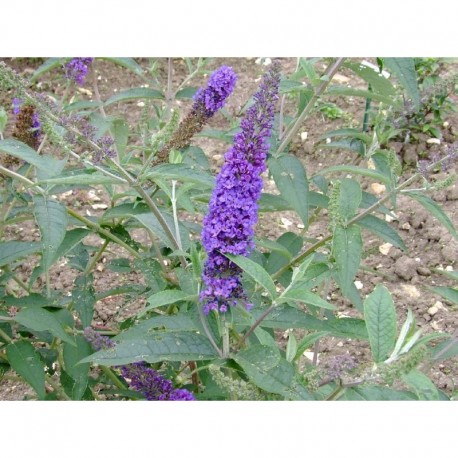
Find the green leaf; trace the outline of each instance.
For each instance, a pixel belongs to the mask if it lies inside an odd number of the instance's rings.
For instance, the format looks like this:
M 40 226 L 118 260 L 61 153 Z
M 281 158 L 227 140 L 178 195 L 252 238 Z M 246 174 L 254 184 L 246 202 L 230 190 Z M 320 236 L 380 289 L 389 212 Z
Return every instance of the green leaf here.
M 248 275 L 256 282 L 262 286 L 263 286 L 265 290 L 269 292 L 271 298 L 276 298 L 276 288 L 274 283 L 267 271 L 260 265 L 250 259 L 240 255 L 233 255 L 226 253 L 223 254 L 237 265 Z
M 35 81 L 38 77 L 51 70 L 55 68 L 61 67 L 65 63 L 66 59 L 60 58 L 48 58 L 45 62 L 38 67 L 33 74 L 30 79 L 31 82 Z
M 45 370 L 44 365 L 38 353 L 29 341 L 19 341 L 11 344 L 6 347 L 6 355 L 11 366 L 27 383 L 31 385 L 38 395 L 39 399 L 44 399 L 46 394 L 45 387 Z
M 338 399 L 340 400 L 357 401 L 367 400 L 365 401 L 388 401 L 395 400 L 399 401 L 410 400 L 417 400 L 416 396 L 412 393 L 407 391 L 398 391 L 382 386 L 369 385 L 367 386 L 359 386 L 346 389 L 344 395 Z
M 8 139 L 0 141 L 0 152 L 8 154 L 23 160 L 34 166 L 41 171 L 46 172 L 47 176 L 56 176 L 63 170 L 66 160 L 58 160 L 48 156 L 40 155 L 33 149 L 27 145 L 17 140 Z
M 147 301 L 149 305 L 145 309 L 140 312 L 139 316 L 143 315 L 143 314 L 152 309 L 165 305 L 173 304 L 177 302 L 184 301 L 197 301 L 197 295 L 190 295 L 184 291 L 178 290 L 166 290 L 156 293 L 149 297 Z
M 282 358 L 270 347 L 259 345 L 255 345 L 237 353 L 233 358 L 243 369 L 251 382 L 267 392 L 278 394 L 283 396 L 287 399 L 296 400 L 312 400 L 313 397 L 304 387 L 299 384 L 295 378 L 295 371 L 293 365 Z
M 426 375 L 419 371 L 414 369 L 407 374 L 403 374 L 402 378 L 405 383 L 414 390 L 417 395 L 419 400 L 426 400 L 435 401 L 439 400 L 439 393 L 437 389 L 433 383 Z
M 286 360 L 291 363 L 294 359 L 296 355 L 297 351 L 297 341 L 293 333 L 291 332 L 290 331 L 288 338 L 287 346 L 286 351 Z
M 147 79 L 145 76 L 145 72 L 143 69 L 134 59 L 130 58 L 108 57 L 99 58 L 102 60 L 110 61 L 129 70 L 142 77 L 145 79 Z
M 111 105 L 115 103 L 130 101 L 140 99 L 164 99 L 163 93 L 155 89 L 138 87 L 119 92 L 114 95 L 107 100 L 104 105 L 107 106 Z
M 36 293 L 32 293 L 27 296 L 21 297 L 22 298 L 10 296 L 3 297 L 1 300 L 6 307 L 14 307 L 18 308 L 29 307 L 43 307 L 52 306 L 52 300 L 40 294 Z
M 302 247 L 303 243 L 303 239 L 295 233 L 290 232 L 286 232 L 279 237 L 276 242 L 284 247 L 289 252 L 288 256 L 278 251 L 272 252 L 269 256 L 266 265 L 266 271 L 272 274 L 276 272 L 288 263 L 292 257 L 296 255 Z
M 332 95 L 344 96 L 353 97 L 361 97 L 366 99 L 370 99 L 379 102 L 381 102 L 390 106 L 400 107 L 400 103 L 395 99 L 390 96 L 385 96 L 372 91 L 350 88 L 349 87 L 333 85 L 328 87 L 327 94 Z
M 429 197 L 425 195 L 414 192 L 406 192 L 405 194 L 411 197 L 421 204 L 429 213 L 440 221 L 448 231 L 452 234 L 454 238 L 458 240 L 458 233 L 453 223 L 438 204 Z
M 435 292 L 440 295 L 445 299 L 455 304 L 458 304 L 458 289 L 449 287 L 439 286 L 437 287 L 427 288 Z
M 64 107 L 62 111 L 66 112 L 84 110 L 94 110 L 98 108 L 103 105 L 103 103 L 98 101 L 90 100 L 81 100 L 69 104 Z
M 211 175 L 191 165 L 183 163 L 179 164 L 161 164 L 152 168 L 145 177 L 153 179 L 157 178 L 175 180 L 200 184 L 213 189 L 214 183 L 214 177 Z
M 389 80 L 379 73 L 373 69 L 361 63 L 351 62 L 348 61 L 343 65 L 349 68 L 357 75 L 363 79 L 371 86 L 371 90 L 375 93 L 381 94 L 386 97 L 396 97 L 396 91 L 392 84 Z
M 141 322 L 119 334 L 115 338 L 116 341 L 125 340 L 139 340 L 149 334 L 152 329 L 158 329 L 163 328 L 168 331 L 197 331 L 198 329 L 191 317 L 189 313 L 183 314 L 171 315 L 158 315 Z
M 146 205 L 142 204 L 122 204 L 115 207 L 108 209 L 101 218 L 101 221 L 108 221 L 114 218 L 122 218 L 131 217 L 135 219 L 143 226 L 150 229 L 166 246 L 171 246 L 171 243 L 162 226 Z M 185 226 L 181 223 L 179 223 L 181 239 L 184 249 L 187 250 L 190 244 L 189 239 L 189 232 Z M 174 227 L 174 221 L 172 215 L 161 211 L 162 215 L 169 227 Z
M 311 348 L 314 343 L 321 338 L 327 336 L 325 335 L 329 335 L 329 332 L 325 331 L 319 331 L 321 332 L 316 332 L 305 336 L 299 343 L 297 347 L 296 353 L 293 359 L 293 361 L 297 361 L 303 354 L 307 349 Z
M 8 265 L 17 260 L 30 255 L 41 251 L 42 245 L 40 242 L 9 241 L 8 241 L 0 243 L 0 266 Z
M 362 244 L 361 231 L 358 226 L 354 225 L 346 228 L 336 227 L 333 236 L 333 242 L 332 251 L 336 265 L 336 280 L 341 290 L 343 295 L 347 297 L 351 295 L 354 279 L 359 267 L 362 253 Z
M 308 227 L 308 182 L 305 170 L 300 160 L 293 156 L 289 155 L 284 155 L 277 158 L 272 157 L 268 162 L 269 169 L 280 192 L 282 197 L 288 202 L 301 218 L 305 226 Z
M 293 288 L 289 289 L 284 293 L 277 299 L 277 303 L 282 303 L 291 301 L 294 302 L 299 302 L 317 307 L 324 308 L 330 310 L 334 310 L 337 308 L 335 306 L 329 303 L 316 294 L 298 285 L 298 287 Z
M 158 331 L 152 332 L 140 340 L 129 339 L 118 343 L 114 348 L 100 351 L 81 360 L 80 363 L 92 362 L 98 364 L 107 366 L 120 365 L 141 361 L 152 363 L 163 361 L 199 361 L 216 358 L 218 356 L 206 337 L 195 332 Z
M 177 98 L 175 99 L 192 99 L 197 91 L 197 88 L 193 87 L 187 87 L 183 89 L 182 89 L 176 93 L 175 97 Z
M 403 250 L 407 249 L 403 241 L 399 235 L 386 221 L 379 218 L 373 215 L 367 215 L 355 223 L 377 235 L 382 239 Z
M 129 133 L 129 126 L 127 122 L 124 118 L 117 117 L 117 118 L 112 119 L 111 124 L 110 130 L 114 137 L 117 151 L 122 158 L 125 152 L 128 141 Z
M 383 58 L 384 63 L 393 73 L 415 104 L 418 109 L 420 105 L 420 95 L 418 87 L 418 81 L 414 58 L 403 58 L 398 57 L 394 58 Z
M 364 300 L 364 315 L 374 362 L 378 363 L 385 360 L 390 354 L 394 348 L 396 339 L 396 313 L 393 301 L 390 293 L 385 286 L 378 284 L 370 295 Z
M 47 179 L 39 181 L 37 184 L 40 185 L 44 184 L 59 185 L 89 186 L 94 185 L 123 184 L 125 182 L 122 178 L 117 179 L 116 177 L 103 175 L 98 173 L 89 174 L 85 174 L 80 174 Z
M 83 364 L 77 364 L 81 359 L 92 354 L 92 350 L 91 346 L 81 334 L 76 337 L 76 346 L 70 345 L 64 342 L 63 349 L 63 358 L 66 372 L 73 380 L 73 385 L 71 389 L 71 398 L 74 400 L 78 400 L 82 399 L 88 385 L 90 364 L 89 363 Z
M 354 216 L 356 211 L 359 207 L 361 203 L 362 199 L 362 191 L 360 186 L 358 182 L 352 179 L 344 178 L 341 182 L 339 198 L 339 211 L 340 215 L 344 217 L 347 222 L 350 218 Z
M 358 129 L 350 128 L 341 128 L 343 129 L 338 129 L 326 132 L 319 137 L 320 140 L 323 140 L 327 138 L 336 137 L 350 137 L 362 140 L 362 141 L 368 145 L 370 145 L 372 139 L 370 135 L 362 132 Z
M 62 326 L 53 314 L 42 308 L 24 308 L 14 316 L 14 320 L 18 323 L 33 331 L 41 332 L 44 331 L 48 331 L 54 336 L 71 345 L 75 345 L 74 339 L 65 332 Z
M 333 166 L 325 168 L 320 171 L 320 174 L 323 175 L 330 173 L 343 173 L 356 174 L 366 176 L 380 182 L 390 185 L 390 180 L 383 174 L 377 171 L 370 169 L 349 165 L 342 165 L 340 166 Z
M 33 197 L 35 219 L 40 229 L 42 246 L 42 264 L 45 271 L 49 270 L 52 264 L 55 260 L 55 256 L 59 248 L 65 237 L 67 225 L 67 211 L 65 206 L 59 202 L 39 195 Z
M 352 318 L 337 318 L 321 320 L 294 307 L 281 304 L 278 306 L 262 321 L 261 326 L 265 328 L 270 328 L 284 330 L 292 328 L 299 329 L 305 329 L 317 331 L 325 331 L 335 336 L 347 338 L 367 340 L 368 336 L 364 320 Z M 253 309 L 252 314 L 254 319 L 258 319 L 261 314 L 265 312 L 265 309 Z
M 78 313 L 83 328 L 91 326 L 94 313 L 94 308 L 96 301 L 95 292 L 92 281 L 92 275 L 88 276 L 82 276 L 75 279 L 75 286 L 72 293 L 74 310 Z
M 285 246 L 275 241 L 265 238 L 257 238 L 256 236 L 255 240 L 256 242 L 256 246 L 268 249 L 272 251 L 272 252 L 276 252 L 280 254 L 290 260 L 292 259 L 292 255 L 290 253 L 285 247 Z

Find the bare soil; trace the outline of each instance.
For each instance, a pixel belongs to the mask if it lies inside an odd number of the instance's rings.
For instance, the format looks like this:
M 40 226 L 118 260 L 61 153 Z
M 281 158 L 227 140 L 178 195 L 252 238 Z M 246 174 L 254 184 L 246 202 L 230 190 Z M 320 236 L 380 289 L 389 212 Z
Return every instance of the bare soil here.
M 419 326 L 425 332 L 452 332 L 458 327 L 458 313 L 455 306 L 429 291 L 428 287 L 452 284 L 445 277 L 437 273 L 435 269 L 458 269 L 458 243 L 440 223 L 415 202 L 401 195 L 394 211 L 396 218 L 389 223 L 399 232 L 408 249 L 405 253 L 393 247 L 386 251 L 383 246 L 384 242 L 369 233 L 364 235 L 365 259 L 356 279 L 360 284 L 362 297 L 370 293 L 377 283 L 383 283 L 391 292 L 396 305 L 400 324 L 404 321 L 408 309 L 412 310 Z M 303 141 L 298 133 L 290 150 L 304 163 L 309 176 L 330 165 L 343 164 L 358 164 L 362 159 L 350 151 L 322 149 L 319 138 L 327 131 L 341 127 L 361 126 L 365 101 L 360 98 L 327 98 L 349 114 L 343 118 L 329 119 L 317 111 L 305 121 L 302 132 L 307 132 L 307 138 Z M 211 61 L 212 70 L 223 64 L 232 66 L 238 75 L 238 83 L 226 109 L 232 114 L 238 114 L 255 90 L 265 67 L 254 58 L 218 58 Z M 324 237 L 328 232 L 326 218 L 319 218 L 304 235 L 300 219 L 292 212 L 260 214 L 257 234 L 275 239 L 288 230 L 310 237 Z M 143 299 L 132 300 L 128 295 L 104 298 L 96 304 L 94 326 L 113 327 L 145 306 Z M 104 99 L 124 89 L 145 84 L 140 78 L 110 62 L 96 61 L 99 94 Z M 118 284 L 144 284 L 145 280 L 140 272 L 116 273 L 107 268 L 111 259 L 126 255 L 119 249 L 107 250 L 94 271 L 96 292 L 103 292 Z M 324 337 L 320 342 L 318 349 L 320 364 L 326 364 L 330 357 L 340 354 L 351 354 L 361 365 L 370 362 L 370 348 L 367 342 Z M 105 192 L 101 189 L 93 192 L 79 190 L 66 194 L 62 199 L 83 214 L 100 216 L 109 202 Z M 449 394 L 456 390 L 458 382 L 458 359 L 454 358 L 432 368 L 425 368 L 437 387 Z M 425 142 L 430 137 L 424 136 L 422 140 L 409 144 L 393 143 L 409 177 L 413 170 L 412 165 L 418 157 L 419 152 L 429 152 L 438 147 Z M 454 224 L 458 228 L 458 184 L 448 189 L 431 193 L 431 197 L 441 205 Z M 18 380 L 4 379 L 0 381 L 0 400 L 20 400 L 32 395 L 33 390 Z M 77 272 L 63 261 L 52 269 L 53 288 L 71 292 Z M 221 165 L 228 144 L 199 137 L 194 143 L 203 148 L 216 172 Z M 62 94 L 65 83 L 59 68 L 42 78 L 37 90 L 53 92 L 57 98 Z M 7 229 L 6 239 L 39 240 L 39 231 L 31 222 Z M 339 309 L 339 313 L 349 316 L 361 316 L 332 286 L 327 296 Z M 120 104 L 121 113 L 127 118 L 132 133 L 141 114 L 141 107 L 134 102 Z M 452 112 L 447 119 L 449 126 L 445 129 L 441 147 L 456 140 L 458 129 L 458 115 Z M 23 74 L 28 76 L 39 64 L 40 60 L 16 59 L 7 62 Z M 174 59 L 173 85 L 181 84 L 186 74 L 184 60 Z M 27 280 L 36 264 L 36 258 L 27 258 L 17 273 L 23 280 Z M 363 83 L 343 69 L 336 77 L 353 87 L 365 88 Z M 210 128 L 228 128 L 228 122 L 219 112 L 209 123 Z M 296 59 L 284 58 L 281 63 L 283 72 L 288 74 L 295 70 Z M 164 86 L 166 80 L 166 68 L 163 58 L 159 63 L 159 79 Z M 0 97 L 0 104 L 9 107 L 14 95 L 2 93 Z M 84 243 L 98 245 L 104 242 L 95 235 L 91 235 Z M 269 192 L 275 192 L 275 184 L 266 175 L 265 186 Z M 450 170 L 435 177 L 442 178 L 457 170 L 456 162 Z M 192 81 L 193 87 L 205 81 L 204 76 Z M 184 113 L 190 102 L 178 101 Z M 10 136 L 13 127 L 9 124 L 5 136 Z M 143 239 L 144 234 L 139 231 L 133 238 Z M 148 66 L 148 60 L 140 59 L 141 65 Z M 286 334 L 277 336 L 286 343 Z M 89 79 L 85 87 L 92 91 Z M 89 100 L 92 96 L 88 93 L 82 95 Z M 41 287 L 40 279 L 34 286 Z

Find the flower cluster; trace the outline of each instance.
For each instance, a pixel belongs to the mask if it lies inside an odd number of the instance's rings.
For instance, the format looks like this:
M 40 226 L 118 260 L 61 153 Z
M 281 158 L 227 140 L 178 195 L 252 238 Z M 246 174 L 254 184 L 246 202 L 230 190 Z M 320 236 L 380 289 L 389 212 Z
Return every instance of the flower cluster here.
M 428 179 L 431 171 L 435 165 L 440 165 L 442 171 L 446 171 L 450 168 L 452 164 L 458 157 L 458 143 L 454 143 L 447 146 L 443 153 L 436 151 L 431 154 L 430 160 L 420 160 L 418 163 L 418 171 L 422 174 L 425 179 Z
M 157 162 L 164 162 L 172 149 L 180 149 L 189 146 L 192 137 L 201 130 L 210 117 L 223 107 L 227 99 L 233 91 L 237 80 L 237 76 L 231 67 L 223 66 L 212 73 L 206 88 L 201 88 L 195 93 L 193 107 L 191 111 L 182 121 L 170 139 L 157 154 L 156 158 Z
M 339 355 L 334 357 L 329 361 L 327 365 L 328 371 L 328 376 L 333 379 L 341 378 L 344 374 L 352 370 L 358 366 L 356 362 L 353 357 L 347 354 Z
M 214 113 L 223 107 L 227 99 L 234 89 L 237 78 L 231 67 L 226 66 L 222 66 L 210 76 L 206 89 L 200 88 L 194 96 L 194 101 L 193 110 L 198 111 L 203 110 L 208 118 L 214 115 Z
M 122 376 L 129 381 L 130 387 L 144 395 L 147 400 L 169 400 L 176 401 L 185 400 L 183 401 L 195 400 L 194 394 L 185 389 L 174 389 L 171 381 L 166 379 L 153 369 L 149 367 L 143 362 L 139 362 L 125 365 L 119 367 Z M 111 339 L 98 333 L 90 327 L 86 327 L 83 333 L 84 337 L 92 346 L 97 351 L 104 349 L 114 348 L 115 344 Z
M 40 120 L 34 106 L 28 104 L 24 104 L 22 99 L 14 97 L 12 105 L 12 111 L 16 118 L 15 127 L 13 134 L 13 136 L 33 148 L 37 148 L 39 144 L 42 133 Z
M 77 85 L 82 86 L 84 83 L 87 74 L 89 70 L 89 67 L 93 60 L 93 58 L 89 57 L 77 57 L 79 58 L 74 58 L 65 65 L 65 74 L 67 78 L 73 80 Z
M 247 256 L 253 247 L 254 227 L 257 221 L 257 202 L 260 197 L 263 184 L 261 174 L 266 168 L 266 158 L 269 148 L 268 137 L 270 137 L 273 123 L 275 102 L 278 98 L 278 90 L 280 79 L 279 64 L 275 62 L 264 76 L 257 93 L 253 97 L 255 102 L 247 111 L 241 122 L 241 131 L 235 135 L 233 145 L 225 155 L 225 162 L 216 180 L 216 185 L 209 204 L 209 210 L 203 222 L 202 242 L 208 256 L 204 269 L 203 278 L 205 286 L 200 295 L 204 313 L 208 314 L 211 309 L 226 313 L 229 306 L 234 306 L 240 301 L 244 302 L 247 308 L 251 307 L 246 298 L 241 282 L 241 270 L 224 255 L 225 253 Z

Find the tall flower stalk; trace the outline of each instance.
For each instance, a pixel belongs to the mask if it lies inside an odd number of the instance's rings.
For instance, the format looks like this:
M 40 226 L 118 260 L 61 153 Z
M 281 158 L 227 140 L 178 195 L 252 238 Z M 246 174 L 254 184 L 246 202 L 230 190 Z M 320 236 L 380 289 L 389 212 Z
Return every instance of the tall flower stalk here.
M 275 62 L 264 76 L 259 89 L 253 97 L 255 102 L 247 111 L 241 122 L 241 131 L 235 135 L 233 145 L 225 155 L 225 162 L 216 180 L 216 185 L 209 204 L 209 210 L 203 222 L 202 244 L 208 254 L 203 273 L 204 287 L 200 296 L 204 313 L 208 314 L 212 310 L 224 312 L 241 301 L 248 309 L 253 305 L 248 302 L 241 283 L 241 269 L 229 260 L 225 255 L 226 253 L 247 256 L 253 248 L 254 227 L 258 218 L 258 203 L 263 185 L 261 175 L 266 169 L 266 158 L 269 148 L 268 138 L 271 134 L 273 124 L 275 104 L 278 99 L 278 89 L 280 80 L 279 63 Z

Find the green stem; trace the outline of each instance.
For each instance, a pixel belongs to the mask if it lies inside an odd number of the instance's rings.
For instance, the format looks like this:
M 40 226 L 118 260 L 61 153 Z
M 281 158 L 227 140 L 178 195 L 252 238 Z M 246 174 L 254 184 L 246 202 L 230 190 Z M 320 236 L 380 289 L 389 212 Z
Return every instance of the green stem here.
M 100 366 L 105 375 L 113 382 L 116 387 L 122 390 L 124 390 L 127 388 L 110 368 L 106 366 Z
M 140 254 L 126 243 L 110 232 L 104 229 L 99 225 L 95 223 L 81 215 L 69 208 L 67 208 L 68 214 L 81 222 L 88 227 L 103 235 L 112 241 L 126 249 L 126 250 L 136 258 L 141 258 Z
M 85 276 L 89 274 L 99 260 L 105 250 L 110 242 L 108 241 L 110 240 L 105 240 L 103 244 L 86 268 L 83 274 L 83 276 Z
M 339 58 L 332 62 L 325 71 L 323 76 L 327 77 L 317 89 L 300 115 L 292 126 L 288 127 L 284 133 L 276 153 L 278 155 L 285 149 L 294 136 L 299 130 L 304 120 L 314 107 L 317 100 L 325 90 L 335 74 L 345 60 L 345 58 Z
M 371 105 L 371 101 L 372 99 L 368 97 L 369 98 L 366 98 L 365 108 L 363 122 L 362 131 L 365 132 L 366 132 L 368 128 L 369 114 Z M 369 83 L 368 90 L 370 93 L 372 90 L 371 86 Z

